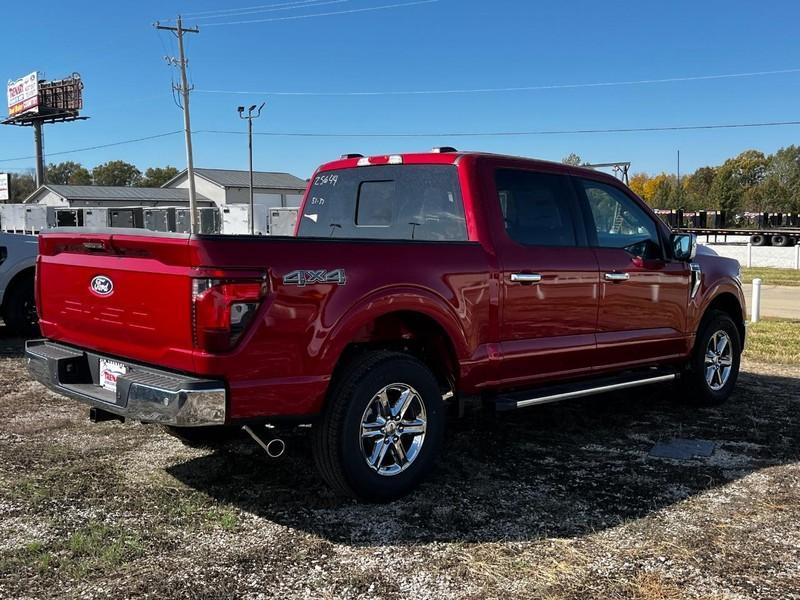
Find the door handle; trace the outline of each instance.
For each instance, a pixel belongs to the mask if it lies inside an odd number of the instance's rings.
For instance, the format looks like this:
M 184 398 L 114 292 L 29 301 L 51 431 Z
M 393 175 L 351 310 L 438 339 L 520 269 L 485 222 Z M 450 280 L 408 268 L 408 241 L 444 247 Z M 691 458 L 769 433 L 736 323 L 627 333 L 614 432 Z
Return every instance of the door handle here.
M 533 273 L 512 273 L 510 277 L 511 281 L 515 282 L 531 284 L 540 282 L 542 278 L 541 274 Z
M 609 273 L 605 273 L 604 276 L 605 280 L 618 282 L 621 281 L 626 281 L 630 279 L 629 273 L 622 273 L 613 272 Z

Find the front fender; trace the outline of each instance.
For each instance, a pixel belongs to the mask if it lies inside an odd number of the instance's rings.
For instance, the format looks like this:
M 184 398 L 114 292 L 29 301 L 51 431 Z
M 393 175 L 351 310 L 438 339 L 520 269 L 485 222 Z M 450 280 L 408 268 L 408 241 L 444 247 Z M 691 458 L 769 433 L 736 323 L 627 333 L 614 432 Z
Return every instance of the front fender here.
M 746 322 L 746 308 L 744 292 L 738 279 L 731 277 L 718 277 L 711 281 L 704 281 L 698 293 L 691 303 L 688 317 L 688 333 L 694 336 L 697 332 L 703 317 L 714 302 L 725 295 L 735 298 L 740 310 L 738 323 L 742 325 Z

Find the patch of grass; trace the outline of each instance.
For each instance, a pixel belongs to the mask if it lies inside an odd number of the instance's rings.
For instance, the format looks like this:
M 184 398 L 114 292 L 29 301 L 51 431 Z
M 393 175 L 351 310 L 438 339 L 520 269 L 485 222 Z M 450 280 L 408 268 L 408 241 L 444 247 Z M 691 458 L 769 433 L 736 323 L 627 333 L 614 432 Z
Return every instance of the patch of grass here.
M 48 542 L 33 542 L 0 555 L 0 572 L 16 574 L 20 578 L 33 574 L 56 573 L 72 577 L 83 577 L 92 573 L 100 573 L 115 569 L 145 553 L 143 543 L 138 534 L 117 526 L 92 521 L 65 537 L 60 537 Z
M 223 529 L 227 531 L 234 531 L 238 524 L 238 516 L 235 511 L 227 508 L 222 509 L 218 509 L 212 512 L 212 519 Z
M 800 321 L 782 320 L 775 320 L 767 319 L 748 325 L 744 356 L 755 361 L 784 364 L 800 364 Z
M 742 283 L 752 283 L 753 278 L 761 278 L 763 285 L 800 286 L 800 270 L 774 268 L 756 267 L 750 268 L 742 267 Z

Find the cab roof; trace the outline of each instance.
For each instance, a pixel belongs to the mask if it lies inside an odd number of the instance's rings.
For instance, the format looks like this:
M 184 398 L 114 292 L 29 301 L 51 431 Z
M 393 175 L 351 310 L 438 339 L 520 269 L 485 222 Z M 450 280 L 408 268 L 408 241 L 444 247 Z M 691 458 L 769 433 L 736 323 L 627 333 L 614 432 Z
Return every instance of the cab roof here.
M 539 167 L 547 170 L 596 178 L 606 178 L 618 182 L 616 178 L 609 174 L 591 168 L 568 165 L 563 163 L 534 158 L 478 151 L 461 151 L 447 148 L 442 150 L 436 149 L 427 152 L 405 153 L 365 156 L 358 154 L 351 154 L 343 155 L 340 159 L 328 162 L 320 166 L 318 171 L 325 171 L 350 168 L 383 165 L 418 164 L 457 164 L 465 157 L 503 162 L 512 162 L 534 168 Z

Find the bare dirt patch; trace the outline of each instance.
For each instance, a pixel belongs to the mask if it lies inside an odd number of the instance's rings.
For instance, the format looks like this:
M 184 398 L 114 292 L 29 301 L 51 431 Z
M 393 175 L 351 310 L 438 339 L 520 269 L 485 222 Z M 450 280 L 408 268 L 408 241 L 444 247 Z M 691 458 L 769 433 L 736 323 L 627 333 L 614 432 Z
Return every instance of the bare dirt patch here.
M 747 362 L 735 398 L 719 409 L 694 409 L 675 402 L 670 387 L 544 407 L 493 418 L 470 418 L 451 424 L 444 456 L 432 478 L 415 495 L 388 505 L 361 505 L 334 497 L 314 474 L 303 436 L 291 440 L 289 457 L 271 462 L 247 439 L 218 450 L 189 449 L 154 426 L 110 423 L 91 425 L 81 405 L 56 397 L 26 379 L 19 341 L 0 339 L 0 597 L 28 598 L 231 597 L 262 598 L 498 598 L 502 597 L 615 598 L 798 598 L 800 585 L 800 367 L 773 367 Z M 681 461 L 648 458 L 653 443 L 676 436 L 714 441 L 718 448 L 710 458 Z

